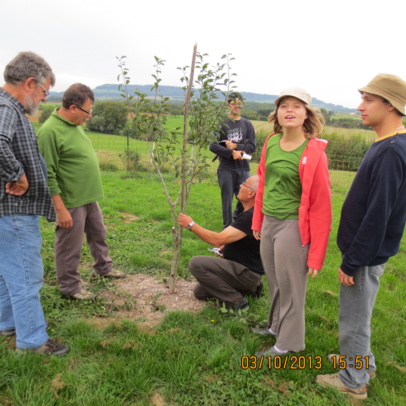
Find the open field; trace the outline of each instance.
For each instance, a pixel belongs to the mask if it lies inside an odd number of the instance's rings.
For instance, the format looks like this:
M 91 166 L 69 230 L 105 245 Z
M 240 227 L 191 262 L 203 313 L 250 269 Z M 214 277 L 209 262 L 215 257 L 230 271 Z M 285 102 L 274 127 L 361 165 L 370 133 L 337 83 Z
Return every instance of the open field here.
M 251 326 L 264 326 L 269 308 L 268 292 L 258 300 L 249 298 L 250 309 L 239 313 L 223 312 L 213 303 L 207 303 L 199 312 L 184 311 L 180 304 L 174 312 L 158 304 L 159 292 L 150 300 L 156 311 L 162 313 L 162 321 L 155 327 L 146 329 L 136 310 L 143 305 L 136 294 L 142 289 L 141 282 L 130 295 L 119 289 L 118 282 L 90 281 L 92 259 L 85 245 L 80 268 L 84 282 L 99 296 L 94 303 L 74 302 L 61 297 L 57 288 L 53 258 L 53 225 L 43 221 L 42 226 L 45 275 L 42 299 L 51 337 L 66 341 L 72 351 L 64 358 L 45 358 L 32 354 L 16 356 L 13 338 L 0 338 L 0 406 L 88 406 L 198 406 L 305 405 L 312 406 L 361 404 L 315 385 L 316 374 L 334 372 L 326 357 L 329 353 L 338 351 L 338 330 L 337 315 L 339 286 L 336 275 L 341 256 L 335 242 L 340 210 L 354 173 L 331 171 L 333 192 L 333 225 L 324 269 L 316 279 L 309 280 L 306 309 L 306 349 L 299 354 L 300 364 L 290 357 L 285 364 L 266 363 L 259 367 L 249 363 L 252 354 L 273 344 L 273 339 L 255 336 L 248 331 Z M 130 176 L 122 171 L 103 172 L 105 198 L 100 202 L 108 232 L 108 241 L 115 267 L 135 276 L 139 274 L 152 277 L 156 283 L 165 286 L 171 255 L 171 222 L 168 205 L 159 180 L 154 172 L 139 172 Z M 372 349 L 377 359 L 377 378 L 372 381 L 364 405 L 402 406 L 406 397 L 405 377 L 406 369 L 406 316 L 403 310 L 405 301 L 406 238 L 404 236 L 399 254 L 390 260 L 382 278 L 372 325 L 373 330 Z M 220 195 L 215 173 L 217 166 L 216 162 L 210 164 L 209 177 L 193 186 L 187 211 L 196 222 L 209 229 L 221 231 Z M 208 254 L 208 245 L 198 239 L 193 233 L 185 232 L 179 268 L 180 277 L 192 281 L 187 265 L 191 256 Z M 125 137 L 90 134 L 100 156 L 120 164 L 119 154 L 126 145 Z M 145 142 L 130 140 L 142 156 L 142 161 L 148 163 Z M 170 173 L 165 175 L 172 193 L 177 193 L 179 181 Z M 111 301 L 112 296 L 123 299 L 116 303 Z
M 115 166 L 119 171 L 125 168 L 123 159 L 119 154 L 123 154 L 128 146 L 130 150 L 138 152 L 141 156 L 141 161 L 144 165 L 148 165 L 149 161 L 147 143 L 143 140 L 136 140 L 122 136 L 103 134 L 87 132 L 92 141 L 99 158 L 102 168 L 107 167 L 111 165 Z M 324 134 L 335 134 L 344 135 L 350 137 L 354 135 L 360 135 L 365 138 L 368 142 L 372 142 L 375 137 L 374 132 L 369 130 L 343 129 L 332 127 L 325 127 Z M 262 121 L 252 121 L 258 135 L 266 136 L 272 132 L 272 127 L 269 123 Z M 183 116 L 169 116 L 167 124 L 168 128 L 172 129 L 183 126 Z M 207 149 L 203 151 L 203 155 L 207 157 L 210 162 L 214 155 Z M 215 172 L 217 166 L 217 161 L 211 166 Z M 252 168 L 256 169 L 256 164 L 254 163 Z M 258 142 L 259 147 L 262 142 Z

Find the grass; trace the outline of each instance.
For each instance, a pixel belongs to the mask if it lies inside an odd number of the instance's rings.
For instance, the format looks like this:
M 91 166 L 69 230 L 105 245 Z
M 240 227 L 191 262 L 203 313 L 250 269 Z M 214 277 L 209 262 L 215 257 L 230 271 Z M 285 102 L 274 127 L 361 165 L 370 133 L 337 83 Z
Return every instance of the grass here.
M 153 333 L 145 333 L 133 320 L 114 322 L 114 308 L 105 300 L 98 299 L 93 303 L 72 302 L 61 297 L 57 288 L 53 258 L 53 225 L 42 221 L 44 265 L 46 282 L 42 291 L 42 301 L 51 336 L 67 342 L 71 348 L 70 354 L 62 358 L 46 358 L 33 354 L 19 356 L 12 351 L 13 339 L 0 337 L 0 405 L 36 406 L 61 405 L 144 406 L 149 405 L 206 406 L 297 405 L 352 405 L 347 398 L 315 385 L 315 374 L 334 372 L 327 360 L 328 353 L 338 351 L 338 326 L 337 321 L 339 285 L 336 276 L 341 257 L 335 242 L 340 209 L 354 173 L 332 172 L 334 221 L 324 269 L 316 280 L 309 280 L 306 308 L 306 350 L 301 353 L 302 364 L 295 370 L 292 357 L 285 366 L 264 364 L 261 368 L 254 366 L 249 358 L 255 351 L 269 347 L 274 340 L 249 334 L 249 326 L 262 325 L 267 318 L 269 299 L 266 295 L 256 300 L 249 299 L 251 308 L 245 313 L 222 312 L 210 303 L 197 315 L 179 310 L 168 314 Z M 127 178 L 123 172 L 103 172 L 105 198 L 100 202 L 108 231 L 110 253 L 117 268 L 130 273 L 144 273 L 164 279 L 169 270 L 171 243 L 169 209 L 158 177 L 150 171 Z M 406 397 L 405 378 L 405 290 L 406 246 L 404 237 L 399 255 L 390 260 L 383 275 L 372 324 L 372 347 L 378 362 L 378 376 L 370 385 L 368 398 L 362 405 L 402 405 Z M 210 167 L 210 178 L 194 185 L 187 210 L 194 220 L 210 229 L 221 230 L 220 194 L 215 175 L 217 162 Z M 191 278 L 186 265 L 191 256 L 207 253 L 208 246 L 191 233 L 185 233 L 179 269 L 180 277 Z M 85 281 L 90 275 L 92 262 L 88 249 L 84 246 L 81 269 Z M 100 328 L 87 321 L 94 316 L 110 317 L 113 324 Z M 92 290 L 97 292 L 115 287 L 102 280 L 93 283 Z M 173 175 L 167 174 L 168 184 L 176 191 L 179 185 Z M 321 370 L 314 368 L 317 358 L 321 356 Z

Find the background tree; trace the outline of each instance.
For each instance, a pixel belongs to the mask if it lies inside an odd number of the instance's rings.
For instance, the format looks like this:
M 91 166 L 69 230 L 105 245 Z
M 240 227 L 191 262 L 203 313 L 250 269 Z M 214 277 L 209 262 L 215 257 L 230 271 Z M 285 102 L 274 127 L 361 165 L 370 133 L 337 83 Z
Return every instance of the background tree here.
M 106 102 L 98 102 L 93 106 L 92 118 L 88 120 L 87 128 L 92 131 L 111 134 L 120 134 L 127 122 L 128 109 L 125 103 L 108 101 Z
M 42 103 L 40 110 L 41 110 L 41 114 L 38 120 L 39 123 L 42 124 L 48 119 L 55 108 L 55 105 L 43 104 Z
M 182 228 L 178 226 L 177 220 L 179 212 L 185 212 L 189 196 L 194 179 L 202 175 L 208 165 L 205 158 L 201 152 L 213 138 L 227 114 L 227 110 L 225 100 L 233 85 L 230 63 L 233 59 L 228 54 L 222 57 L 223 63 L 217 63 L 213 68 L 205 61 L 207 54 L 198 54 L 196 44 L 193 51 L 191 67 L 178 68 L 182 71 L 181 79 L 185 93 L 183 129 L 177 128 L 170 131 L 166 129 L 165 125 L 169 109 L 169 98 L 161 95 L 159 91 L 161 69 L 165 61 L 155 57 L 155 72 L 152 76 L 154 80 L 153 88 L 154 98 L 148 98 L 146 94 L 135 90 L 136 97 L 128 95 L 128 87 L 130 80 L 125 63 L 125 57 L 118 58 L 121 72 L 119 76 L 122 82 L 119 86 L 122 95 L 134 111 L 132 126 L 138 135 L 142 133 L 148 145 L 148 152 L 152 162 L 159 176 L 170 207 L 173 224 L 172 229 L 173 255 L 169 280 L 169 291 L 174 294 L 178 263 L 182 239 Z M 162 169 L 164 165 L 172 169 L 180 180 L 179 189 L 171 194 Z

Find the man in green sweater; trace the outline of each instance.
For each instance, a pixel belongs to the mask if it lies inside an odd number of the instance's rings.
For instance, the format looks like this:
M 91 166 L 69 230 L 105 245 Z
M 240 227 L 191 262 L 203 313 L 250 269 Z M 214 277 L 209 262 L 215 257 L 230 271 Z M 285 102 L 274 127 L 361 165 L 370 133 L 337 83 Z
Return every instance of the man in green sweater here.
M 103 191 L 98 160 L 90 140 L 86 135 L 82 126 L 87 118 L 91 117 L 94 100 L 94 94 L 90 88 L 80 83 L 76 83 L 68 88 L 64 94 L 61 108 L 55 110 L 41 128 L 38 134 L 38 142 L 41 153 L 46 161 L 48 173 L 48 184 L 57 216 L 55 244 L 55 256 L 57 276 L 62 294 L 77 300 L 93 300 L 95 295 L 81 287 L 81 277 L 78 269 L 83 243 L 83 235 L 86 234 L 87 242 L 91 253 L 94 259 L 93 268 L 93 275 L 102 277 L 115 278 L 124 278 L 125 273 L 112 269 L 112 261 L 108 253 L 108 246 L 106 242 L 106 232 L 101 211 L 97 201 L 103 197 Z

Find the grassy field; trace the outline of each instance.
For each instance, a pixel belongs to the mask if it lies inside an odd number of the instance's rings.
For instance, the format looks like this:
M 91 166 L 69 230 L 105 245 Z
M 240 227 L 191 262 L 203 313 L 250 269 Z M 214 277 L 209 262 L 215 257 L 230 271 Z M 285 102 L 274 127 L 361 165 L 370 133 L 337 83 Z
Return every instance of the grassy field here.
M 331 391 L 315 386 L 315 374 L 334 372 L 326 357 L 329 353 L 338 351 L 338 332 L 337 317 L 339 284 L 336 276 L 341 257 L 335 242 L 340 210 L 354 173 L 331 172 L 334 219 L 325 265 L 319 277 L 309 281 L 306 308 L 306 350 L 300 353 L 302 364 L 294 364 L 294 358 L 289 358 L 286 365 L 267 365 L 257 368 L 247 361 L 252 354 L 273 344 L 272 339 L 251 335 L 249 327 L 264 325 L 269 308 L 268 294 L 258 299 L 249 299 L 250 310 L 238 314 L 221 312 L 218 307 L 210 303 L 197 315 L 180 310 L 169 314 L 152 333 L 143 331 L 134 320 L 115 322 L 115 309 L 105 300 L 99 299 L 92 303 L 73 302 L 62 298 L 57 289 L 53 257 L 53 225 L 42 221 L 45 284 L 42 291 L 42 300 L 51 336 L 67 342 L 71 348 L 70 354 L 62 358 L 43 358 L 32 353 L 22 357 L 15 354 L 12 339 L 0 338 L 0 405 L 37 406 L 65 405 L 125 406 L 168 405 L 175 406 L 327 405 L 352 405 L 348 399 Z M 103 173 L 105 197 L 100 203 L 104 214 L 111 254 L 116 267 L 128 273 L 145 273 L 162 280 L 168 274 L 171 248 L 171 223 L 168 206 L 158 176 L 152 172 L 140 172 L 133 176 L 117 171 Z M 406 364 L 405 295 L 406 242 L 404 237 L 399 255 L 390 260 L 382 278 L 372 325 L 372 346 L 378 365 L 377 378 L 371 382 L 365 405 L 403 405 L 406 398 L 405 376 Z M 187 211 L 195 221 L 210 229 L 221 231 L 220 195 L 215 174 L 217 162 L 211 164 L 209 177 L 193 187 Z M 206 254 L 208 246 L 191 233 L 185 233 L 178 275 L 191 279 L 187 266 L 189 259 L 195 255 Z M 84 246 L 81 266 L 84 280 L 88 283 L 92 261 L 88 249 Z M 118 140 L 125 143 L 125 138 L 114 136 L 114 142 L 103 151 L 116 160 L 121 147 L 112 145 Z M 88 320 L 95 316 L 110 317 L 112 324 L 99 328 Z M 113 287 L 108 282 L 94 282 L 90 288 L 96 293 Z M 168 182 L 175 194 L 179 185 L 172 175 L 166 174 Z M 145 151 L 142 141 L 132 141 L 139 151 Z M 103 139 L 103 135 L 91 134 L 94 144 Z M 138 219 L 129 223 L 123 220 L 128 213 Z

